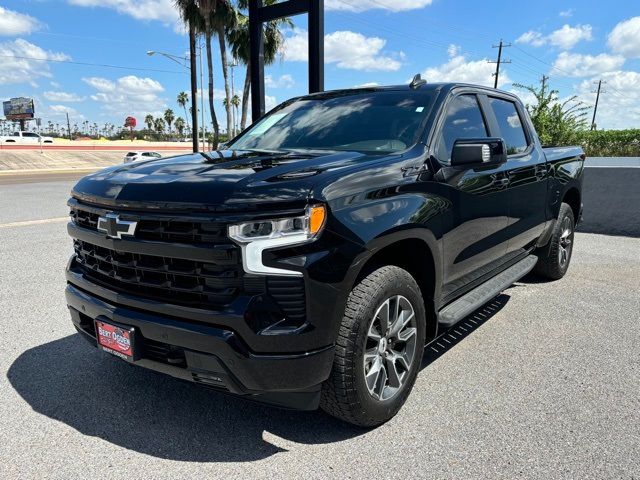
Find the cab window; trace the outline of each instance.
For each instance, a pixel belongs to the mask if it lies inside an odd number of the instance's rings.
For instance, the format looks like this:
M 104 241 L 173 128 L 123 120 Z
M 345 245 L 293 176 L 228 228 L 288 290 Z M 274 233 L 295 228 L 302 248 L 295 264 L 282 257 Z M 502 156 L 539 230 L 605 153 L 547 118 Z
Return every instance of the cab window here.
M 456 140 L 467 138 L 482 138 L 488 136 L 486 125 L 476 96 L 471 94 L 459 95 L 452 100 L 447 107 L 439 138 L 437 150 L 438 160 L 447 163 L 450 161 L 453 146 Z
M 516 155 L 525 152 L 528 146 L 527 140 L 520 117 L 515 104 L 511 101 L 490 97 L 489 101 L 497 121 L 500 132 L 500 136 L 504 139 L 507 149 L 507 155 Z

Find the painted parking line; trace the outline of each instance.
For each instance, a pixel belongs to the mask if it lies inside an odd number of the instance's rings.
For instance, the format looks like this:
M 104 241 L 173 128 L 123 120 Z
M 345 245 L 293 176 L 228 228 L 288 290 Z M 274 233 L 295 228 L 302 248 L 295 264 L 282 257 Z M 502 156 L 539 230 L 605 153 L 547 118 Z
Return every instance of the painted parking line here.
M 13 222 L 9 223 L 4 223 L 0 224 L 0 228 L 7 228 L 27 226 L 43 224 L 54 223 L 58 223 L 65 222 L 69 221 L 69 216 L 60 217 L 44 219 L 24 221 Z

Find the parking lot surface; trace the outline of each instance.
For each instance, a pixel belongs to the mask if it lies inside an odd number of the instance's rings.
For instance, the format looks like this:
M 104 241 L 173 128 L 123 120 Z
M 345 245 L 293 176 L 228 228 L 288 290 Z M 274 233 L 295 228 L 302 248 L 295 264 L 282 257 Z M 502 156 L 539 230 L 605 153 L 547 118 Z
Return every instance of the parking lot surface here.
M 395 419 L 374 430 L 353 428 L 323 414 L 279 410 L 213 392 L 129 365 L 91 347 L 74 332 L 64 303 L 64 266 L 72 250 L 65 223 L 67 196 L 73 182 L 58 182 L 0 185 L 0 333 L 0 478 L 376 478 L 640 478 L 640 239 L 577 233 L 573 261 L 566 278 L 555 283 L 541 283 L 531 276 L 513 286 L 426 349 L 422 369 L 408 402 Z

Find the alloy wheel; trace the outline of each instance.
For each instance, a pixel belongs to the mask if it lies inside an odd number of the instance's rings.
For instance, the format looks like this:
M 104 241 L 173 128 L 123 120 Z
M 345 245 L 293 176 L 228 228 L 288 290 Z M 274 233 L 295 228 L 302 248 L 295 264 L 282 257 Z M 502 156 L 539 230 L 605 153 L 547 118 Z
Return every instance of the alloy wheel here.
M 571 219 L 567 215 L 563 220 L 561 226 L 561 233 L 559 241 L 558 255 L 558 259 L 561 267 L 563 267 L 568 263 L 571 253 L 573 237 L 573 227 Z
M 372 397 L 378 400 L 387 400 L 395 396 L 409 377 L 415 352 L 417 340 L 417 323 L 414 309 L 408 299 L 401 295 L 396 295 L 383 302 L 374 315 L 368 329 L 364 354 L 364 366 L 365 380 L 368 390 Z

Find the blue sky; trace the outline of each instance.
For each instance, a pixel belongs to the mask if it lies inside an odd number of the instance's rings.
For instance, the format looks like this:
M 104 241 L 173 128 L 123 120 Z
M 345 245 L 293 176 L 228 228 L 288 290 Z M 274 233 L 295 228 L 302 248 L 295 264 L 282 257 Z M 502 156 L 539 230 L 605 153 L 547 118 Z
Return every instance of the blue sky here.
M 640 128 L 640 10 L 635 0 L 600 2 L 538 0 L 533 7 L 522 2 L 455 0 L 325 0 L 326 89 L 369 84 L 402 84 L 419 72 L 429 81 L 463 81 L 493 84 L 492 73 L 497 49 L 491 47 L 501 39 L 514 45 L 505 49 L 504 58 L 512 61 L 501 70 L 501 89 L 515 90 L 511 83 L 535 84 L 544 73 L 563 98 L 576 94 L 588 105 L 594 104 L 593 82 L 601 78 L 607 82 L 599 106 L 597 123 L 600 128 Z M 188 48 L 188 39 L 180 30 L 171 0 L 25 0 L 0 2 L 0 99 L 18 96 L 34 96 L 38 117 L 60 123 L 68 111 L 73 123 L 90 122 L 122 124 L 127 115 L 135 115 L 140 122 L 146 113 L 158 114 L 168 107 L 184 117 L 175 101 L 176 93 L 189 89 L 188 74 L 178 65 L 161 57 L 145 55 L 148 49 L 183 55 Z M 306 18 L 302 16 L 293 18 L 297 28 L 288 33 L 282 58 L 267 69 L 267 107 L 307 91 Z M 223 89 L 218 56 L 215 47 L 216 91 Z M 242 89 L 244 67 L 238 67 L 235 76 L 236 89 Z M 122 66 L 126 69 L 68 63 L 69 62 Z M 223 107 L 216 101 L 218 116 L 224 124 Z

